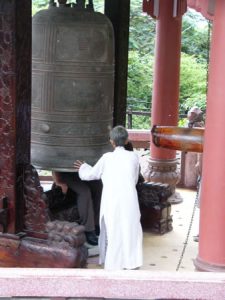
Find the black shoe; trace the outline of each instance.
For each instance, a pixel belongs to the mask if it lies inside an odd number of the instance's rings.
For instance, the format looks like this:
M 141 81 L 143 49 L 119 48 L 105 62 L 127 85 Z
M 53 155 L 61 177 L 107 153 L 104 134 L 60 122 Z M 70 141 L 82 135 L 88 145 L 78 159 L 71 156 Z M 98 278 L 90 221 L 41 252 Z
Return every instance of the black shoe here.
M 95 231 L 90 231 L 92 232 L 85 232 L 86 237 L 87 241 L 89 244 L 94 246 L 98 245 L 98 238 L 95 233 Z

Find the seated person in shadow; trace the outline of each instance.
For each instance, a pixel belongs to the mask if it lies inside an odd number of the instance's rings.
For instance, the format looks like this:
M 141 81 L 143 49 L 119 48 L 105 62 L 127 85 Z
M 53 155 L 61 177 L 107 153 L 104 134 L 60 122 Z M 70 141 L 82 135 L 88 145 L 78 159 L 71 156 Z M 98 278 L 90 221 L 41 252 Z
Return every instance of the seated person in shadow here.
M 45 192 L 48 200 L 48 205 L 50 212 L 50 219 L 58 219 L 65 220 L 71 222 L 77 222 L 85 227 L 85 231 L 86 237 L 88 244 L 93 245 L 93 246 L 98 244 L 99 224 L 98 224 L 100 204 L 102 185 L 101 181 L 97 180 L 90 182 L 83 181 L 79 178 L 78 173 L 60 172 L 53 171 L 52 175 L 54 183 L 50 191 Z

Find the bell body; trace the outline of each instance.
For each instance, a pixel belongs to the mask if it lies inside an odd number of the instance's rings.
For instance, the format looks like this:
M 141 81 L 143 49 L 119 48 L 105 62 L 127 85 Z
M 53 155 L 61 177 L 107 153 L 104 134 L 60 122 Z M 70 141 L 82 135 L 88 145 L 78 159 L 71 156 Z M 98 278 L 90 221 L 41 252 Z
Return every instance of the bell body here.
M 188 151 L 193 152 L 203 152 L 204 133 L 204 129 L 202 128 L 187 128 L 171 126 L 153 126 L 151 133 L 152 133 L 152 140 L 155 146 L 161 147 L 173 150 L 178 150 L 188 152 Z
M 89 10 L 63 6 L 64 7 L 53 7 L 39 12 L 33 17 L 32 56 L 32 80 L 31 157 L 32 164 L 37 168 L 41 169 L 74 172 L 73 162 L 77 159 L 93 164 L 99 159 L 101 155 L 111 149 L 109 142 L 109 131 L 112 127 L 113 113 L 114 69 L 114 37 L 112 25 L 106 16 Z

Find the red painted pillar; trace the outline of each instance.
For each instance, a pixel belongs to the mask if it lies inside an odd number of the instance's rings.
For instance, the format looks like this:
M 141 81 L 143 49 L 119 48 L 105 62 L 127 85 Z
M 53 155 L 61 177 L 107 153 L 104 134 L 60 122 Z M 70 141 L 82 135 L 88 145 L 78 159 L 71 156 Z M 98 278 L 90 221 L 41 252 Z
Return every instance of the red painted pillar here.
M 164 1 L 162 0 L 159 2 L 155 1 L 152 9 L 157 13 L 156 32 L 155 62 L 154 67 L 153 89 L 152 104 L 152 117 L 151 124 L 154 125 L 177 126 L 178 121 L 179 93 L 180 62 L 181 44 L 182 15 L 186 10 L 186 1 L 182 0 L 177 1 L 171 0 Z M 158 148 L 151 143 L 150 160 L 149 181 L 157 181 L 169 183 L 175 190 L 175 186 L 179 178 L 177 171 L 176 151 Z M 159 4 L 156 8 L 157 2 Z
M 152 119 L 151 121 L 152 125 L 172 125 L 176 126 L 178 121 L 179 88 L 180 63 L 181 41 L 181 35 L 182 15 L 178 15 L 177 17 L 173 17 L 173 10 L 174 0 L 168 0 L 166 1 L 160 1 L 159 14 L 156 25 L 156 37 L 155 60 L 152 102 Z M 151 143 L 151 158 L 156 159 L 171 159 L 175 158 L 175 151 L 158 148 Z
M 224 161 L 225 155 L 225 139 L 224 135 L 225 121 L 225 74 L 224 76 L 225 65 L 225 1 L 216 1 L 215 13 L 214 17 L 212 38 L 210 59 L 208 91 L 206 123 L 203 162 L 203 168 L 202 189 L 200 209 L 200 229 L 199 252 L 195 264 L 198 269 L 206 271 L 221 271 L 225 272 L 225 165 Z

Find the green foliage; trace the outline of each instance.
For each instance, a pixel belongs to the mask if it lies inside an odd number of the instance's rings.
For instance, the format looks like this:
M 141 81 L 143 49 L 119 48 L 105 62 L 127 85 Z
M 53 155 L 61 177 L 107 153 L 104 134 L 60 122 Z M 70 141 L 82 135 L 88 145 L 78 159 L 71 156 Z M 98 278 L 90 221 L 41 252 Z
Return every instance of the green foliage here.
M 94 0 L 93 2 L 94 6 L 94 10 L 97 12 L 105 13 L 104 12 L 104 0 Z
M 41 7 L 39 8 L 47 6 L 49 2 L 49 0 L 32 0 L 32 5 L 37 7 Z
M 48 6 L 49 1 L 47 0 L 33 0 L 32 3 L 32 16 L 36 14 L 39 10 L 44 9 L 46 9 Z
M 207 63 L 209 54 L 209 45 L 211 30 L 211 24 L 207 21 L 200 14 L 190 10 L 184 15 L 182 25 L 182 52 L 190 55 L 195 56 L 198 62 Z
M 146 54 L 153 54 L 154 50 L 155 34 L 155 20 L 144 14 L 143 15 L 142 8 L 142 0 L 131 0 L 130 16 L 129 39 L 129 50 L 132 51 L 137 51 L 145 55 Z
M 130 15 L 129 42 L 128 88 L 128 108 L 137 111 L 150 111 L 151 107 L 153 71 L 155 34 L 155 20 L 145 14 L 142 13 L 142 0 L 131 0 Z M 182 33 L 182 51 L 181 66 L 180 89 L 180 113 L 184 113 L 187 109 L 196 104 L 204 110 L 206 106 L 206 90 L 207 68 L 209 49 L 209 42 L 211 26 L 200 14 L 188 9 L 188 12 L 183 16 Z M 133 116 L 133 128 L 150 128 L 149 116 Z M 33 14 L 39 10 L 48 7 L 49 0 L 32 0 L 32 10 Z M 93 0 L 96 11 L 104 12 L 104 0 Z M 185 124 L 185 118 L 179 124 Z M 75 0 L 68 0 L 68 3 L 75 2 Z
M 142 55 L 137 51 L 130 51 L 129 54 L 128 79 L 128 109 L 135 111 L 150 111 L 151 107 L 152 90 L 153 72 L 153 66 L 154 58 L 151 54 L 146 55 Z M 191 107 L 195 105 L 199 106 L 204 111 L 206 107 L 206 94 L 207 86 L 206 82 L 207 74 L 207 66 L 203 63 L 199 62 L 196 57 L 183 53 L 182 52 L 181 59 L 180 86 L 180 113 L 183 113 Z M 133 116 L 133 128 L 141 129 L 142 128 L 149 128 L 150 124 L 149 117 L 143 116 Z
M 153 56 L 149 54 L 144 56 L 143 56 L 137 51 L 130 51 L 129 53 L 128 70 L 128 97 L 138 98 L 144 100 L 148 101 L 151 96 L 150 91 L 151 91 L 152 79 L 152 74 Z
M 152 84 L 153 56 L 149 54 L 143 55 L 137 51 L 129 51 L 128 78 L 128 108 L 134 111 L 145 111 L 150 113 L 152 88 Z M 138 129 L 143 128 L 150 128 L 149 121 L 149 116 L 133 116 L 133 127 Z
M 39 10 L 44 9 L 48 7 L 49 0 L 32 0 L 32 15 L 36 14 Z
M 188 121 L 188 119 L 186 118 L 181 118 L 178 122 L 178 126 L 181 127 L 187 127 Z
M 181 57 L 180 92 L 180 111 L 183 112 L 187 110 L 194 105 L 197 105 L 204 110 L 206 106 L 206 97 L 207 85 L 206 81 L 207 77 L 207 67 L 205 64 L 198 62 L 196 58 L 193 56 L 188 55 L 183 53 Z
M 184 113 L 189 108 L 194 105 L 199 105 L 204 111 L 206 106 L 207 74 L 207 67 L 209 51 L 209 42 L 211 25 L 198 13 L 189 9 L 183 18 L 182 33 L 182 50 L 180 88 L 180 113 Z M 129 55 L 128 78 L 128 108 L 132 108 L 132 110 L 140 110 L 145 111 L 151 108 L 153 65 L 154 58 L 155 22 L 151 17 L 147 16 L 142 13 L 142 0 L 131 0 L 130 24 Z M 149 118 L 141 116 L 133 116 L 133 124 L 134 128 L 149 128 Z M 180 121 L 185 124 L 186 120 Z
M 132 128 L 135 129 L 150 129 L 151 126 L 150 121 L 150 117 L 146 116 L 134 115 L 132 117 Z M 128 126 L 128 120 L 126 120 L 127 128 Z M 150 112 L 149 113 L 150 115 Z

